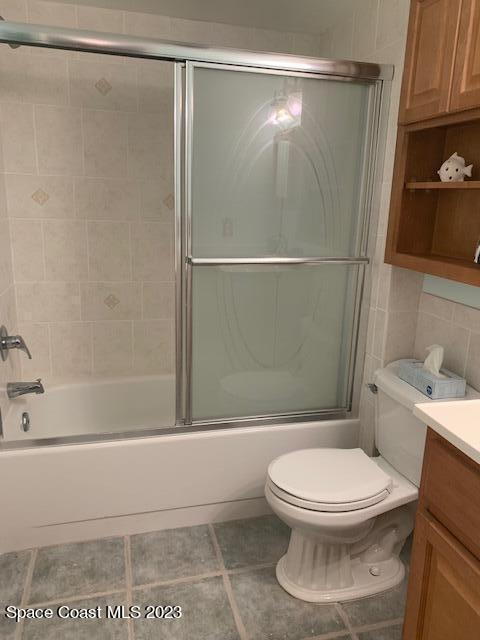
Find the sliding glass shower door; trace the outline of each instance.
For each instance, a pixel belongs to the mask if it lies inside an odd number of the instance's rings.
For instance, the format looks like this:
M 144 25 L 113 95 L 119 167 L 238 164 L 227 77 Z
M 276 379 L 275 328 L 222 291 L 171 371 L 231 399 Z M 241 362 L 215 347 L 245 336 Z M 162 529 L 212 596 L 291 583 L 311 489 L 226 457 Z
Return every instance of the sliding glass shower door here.
M 188 63 L 186 76 L 187 346 L 186 365 L 187 377 L 186 422 L 346 410 L 349 406 L 360 297 L 365 262 L 364 233 L 369 197 L 370 159 L 377 97 L 375 83 L 307 74 L 290 74 L 251 68 Z

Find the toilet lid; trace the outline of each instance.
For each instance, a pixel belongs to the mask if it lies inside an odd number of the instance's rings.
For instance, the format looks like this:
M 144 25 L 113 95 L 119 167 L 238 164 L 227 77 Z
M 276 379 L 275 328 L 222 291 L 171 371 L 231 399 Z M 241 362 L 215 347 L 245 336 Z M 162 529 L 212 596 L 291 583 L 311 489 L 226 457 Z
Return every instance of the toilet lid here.
M 296 503 L 300 500 L 310 504 L 313 509 L 315 504 L 322 505 L 321 510 L 344 511 L 359 508 L 381 501 L 387 496 L 392 487 L 392 479 L 360 449 L 322 449 L 303 449 L 283 455 L 273 461 L 268 468 L 269 481 L 280 489 L 283 499 L 287 496 L 294 498 L 291 502 Z

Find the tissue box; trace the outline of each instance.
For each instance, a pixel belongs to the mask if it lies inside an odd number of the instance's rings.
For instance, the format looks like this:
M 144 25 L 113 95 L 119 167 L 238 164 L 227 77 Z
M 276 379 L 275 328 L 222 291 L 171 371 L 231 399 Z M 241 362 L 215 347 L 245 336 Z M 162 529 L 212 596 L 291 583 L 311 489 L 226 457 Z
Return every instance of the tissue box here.
M 399 363 L 398 374 L 400 378 L 413 386 L 425 395 L 433 399 L 458 398 L 464 397 L 466 392 L 466 380 L 455 374 L 443 368 L 439 371 L 447 377 L 445 378 L 440 378 L 427 371 L 423 367 L 423 363 L 415 360 L 404 360 Z

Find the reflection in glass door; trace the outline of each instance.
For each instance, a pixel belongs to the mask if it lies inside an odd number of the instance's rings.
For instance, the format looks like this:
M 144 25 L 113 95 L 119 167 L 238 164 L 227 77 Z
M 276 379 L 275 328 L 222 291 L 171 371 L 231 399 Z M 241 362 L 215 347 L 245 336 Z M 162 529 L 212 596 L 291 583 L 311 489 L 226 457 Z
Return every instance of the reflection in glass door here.
M 360 295 L 365 262 L 364 239 L 372 129 L 378 85 L 372 82 L 305 74 L 293 75 L 256 69 L 200 64 L 187 64 L 187 225 L 188 337 L 186 422 L 335 411 L 349 409 Z

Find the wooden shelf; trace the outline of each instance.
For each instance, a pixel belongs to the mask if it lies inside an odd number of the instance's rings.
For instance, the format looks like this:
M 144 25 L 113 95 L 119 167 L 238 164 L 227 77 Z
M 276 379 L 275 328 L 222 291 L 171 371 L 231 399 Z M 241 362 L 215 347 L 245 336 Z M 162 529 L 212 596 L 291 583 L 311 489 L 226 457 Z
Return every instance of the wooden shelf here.
M 387 262 L 403 268 L 411 269 L 432 275 L 449 279 L 461 281 L 470 285 L 480 286 L 480 265 L 473 262 L 473 256 L 471 261 L 463 259 L 444 256 L 436 254 L 418 254 L 397 252 L 390 256 Z
M 465 190 L 474 189 L 480 189 L 480 180 L 470 180 L 472 181 L 448 182 L 435 181 L 415 182 L 406 182 L 405 187 L 409 190 L 420 190 L 443 189 Z

